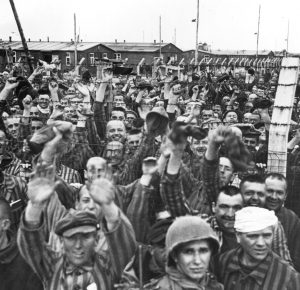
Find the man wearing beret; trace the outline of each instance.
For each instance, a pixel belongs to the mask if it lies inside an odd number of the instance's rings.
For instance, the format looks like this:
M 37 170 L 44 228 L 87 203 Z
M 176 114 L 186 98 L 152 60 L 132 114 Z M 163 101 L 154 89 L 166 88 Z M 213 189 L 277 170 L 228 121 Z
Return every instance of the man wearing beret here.
M 102 228 L 108 244 L 108 252 L 95 251 L 98 244 L 98 221 L 94 213 L 88 210 L 72 210 L 56 223 L 55 232 L 60 238 L 63 246 L 60 251 L 55 251 L 46 244 L 48 238 L 45 234 L 45 219 L 43 215 L 43 209 L 55 191 L 57 185 L 54 181 L 55 168 L 39 164 L 36 169 L 35 177 L 28 185 L 28 195 L 30 200 L 23 216 L 18 235 L 18 244 L 21 254 L 43 282 L 45 289 L 53 290 L 62 289 L 100 289 L 111 290 L 115 282 L 120 278 L 123 266 L 117 264 L 124 261 L 124 256 L 133 255 L 135 248 L 134 232 L 129 221 L 121 212 L 114 202 L 114 188 L 111 182 L 105 178 L 95 179 L 90 188 L 90 195 L 96 204 L 101 208 L 102 216 Z
M 219 261 L 220 280 L 224 285 L 224 289 L 246 289 L 257 290 L 262 289 L 267 290 L 300 289 L 300 275 L 288 264 L 273 252 L 270 248 L 272 241 L 275 228 L 278 226 L 278 220 L 274 212 L 266 209 L 255 207 L 245 207 L 236 213 L 234 226 L 238 242 L 240 246 L 221 255 Z

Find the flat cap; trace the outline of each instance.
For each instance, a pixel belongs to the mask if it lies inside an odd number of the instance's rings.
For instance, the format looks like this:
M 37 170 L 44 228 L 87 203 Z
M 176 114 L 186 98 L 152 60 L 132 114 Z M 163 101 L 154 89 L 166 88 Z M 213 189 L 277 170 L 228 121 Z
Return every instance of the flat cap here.
M 71 210 L 66 216 L 57 223 L 55 229 L 55 233 L 60 236 L 69 237 L 77 233 L 87 233 L 96 231 L 99 227 L 95 214 L 92 213 L 87 211 Z

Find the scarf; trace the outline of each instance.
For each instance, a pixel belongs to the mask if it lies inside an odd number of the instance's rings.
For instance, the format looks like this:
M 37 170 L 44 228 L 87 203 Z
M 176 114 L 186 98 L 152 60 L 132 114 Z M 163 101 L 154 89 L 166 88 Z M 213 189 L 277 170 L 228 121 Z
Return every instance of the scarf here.
M 38 110 L 43 114 L 50 114 L 50 110 L 49 107 L 44 109 L 42 108 L 38 105 L 37 106 Z
M 166 272 L 168 275 L 170 280 L 174 282 L 184 289 L 197 290 L 205 290 L 206 287 L 208 283 L 208 275 L 205 275 L 204 279 L 201 280 L 200 284 L 188 279 L 184 274 L 179 272 L 176 268 L 172 267 L 168 267 L 166 268 Z

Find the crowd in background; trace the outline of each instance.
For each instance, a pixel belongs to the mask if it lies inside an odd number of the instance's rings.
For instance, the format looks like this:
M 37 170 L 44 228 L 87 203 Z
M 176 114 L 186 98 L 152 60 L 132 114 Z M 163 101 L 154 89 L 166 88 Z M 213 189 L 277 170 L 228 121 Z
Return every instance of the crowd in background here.
M 98 68 L 98 79 L 86 70 L 62 72 L 40 60 L 32 74 L 20 75 L 17 67 L 3 71 L 0 78 L 0 289 L 89 289 L 169 289 L 176 290 L 199 289 L 300 289 L 300 201 L 298 197 L 300 127 L 297 126 L 300 116 L 299 91 L 296 92 L 288 141 L 286 176 L 276 172 L 267 172 L 269 133 L 279 74 L 277 70 L 267 70 L 263 75 L 251 68 L 242 73 L 234 73 L 234 68 L 229 67 L 225 73 L 194 71 L 183 81 L 164 66 L 158 66 L 152 77 L 142 77 L 133 73 L 128 75 L 116 75 L 111 65 L 102 63 Z

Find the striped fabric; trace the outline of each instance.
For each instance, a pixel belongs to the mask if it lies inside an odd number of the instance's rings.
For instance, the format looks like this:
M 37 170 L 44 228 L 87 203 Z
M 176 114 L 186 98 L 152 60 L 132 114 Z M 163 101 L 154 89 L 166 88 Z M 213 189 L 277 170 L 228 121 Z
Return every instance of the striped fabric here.
M 300 238 L 300 220 L 298 216 L 292 211 L 291 210 L 286 208 L 287 207 L 283 207 L 278 211 L 277 210 L 276 214 L 283 227 L 287 241 L 288 248 L 290 252 L 295 268 L 299 273 L 300 271 L 300 242 L 299 244 Z
M 10 153 L 9 156 L 5 157 L 4 156 L 4 160 L 2 160 L 2 162 L 0 166 L 2 171 L 10 175 L 19 176 L 20 170 L 21 160 L 16 157 L 13 153 Z M 8 164 L 4 164 L 5 159 L 7 159 L 9 163 Z
M 182 216 L 187 214 L 190 213 L 190 209 L 187 203 L 182 187 L 181 175 L 170 175 L 166 173 L 164 173 L 161 179 L 160 189 L 163 200 L 166 205 L 166 209 L 170 212 L 171 216 L 174 217 Z
M 104 149 L 105 145 L 103 141 L 104 139 L 101 140 L 98 134 L 94 118 L 88 118 L 86 121 L 87 139 L 90 147 L 97 156 L 102 156 Z
M 73 138 L 73 142 L 74 146 L 68 153 L 64 154 L 61 160 L 62 164 L 66 165 L 67 166 L 80 172 L 84 169 L 86 168 L 86 166 L 88 159 L 95 156 L 94 152 L 93 151 L 89 146 L 87 141 L 87 137 L 86 133 L 85 128 L 79 128 L 77 127 L 75 132 L 74 133 Z
M 21 254 L 28 263 L 41 279 L 47 290 L 54 290 L 61 289 L 65 290 L 84 289 L 92 283 L 96 283 L 97 289 L 105 290 L 109 290 L 113 289 L 113 284 L 119 281 L 123 270 L 135 252 L 136 246 L 134 234 L 131 224 L 121 212 L 120 217 L 117 227 L 111 232 L 104 231 L 108 244 L 109 251 L 95 254 L 95 260 L 91 270 L 83 269 L 76 269 L 70 272 L 65 262 L 63 253 L 54 251 L 50 246 L 45 243 L 46 237 L 45 233 L 43 229 L 46 224 L 43 224 L 38 227 L 34 227 L 26 223 L 23 215 L 18 234 L 18 244 Z
M 94 117 L 97 130 L 99 138 L 102 140 L 105 140 L 106 136 L 106 123 L 107 125 L 104 103 L 101 103 L 96 101 L 94 104 Z
M 250 273 L 246 274 L 241 265 L 240 258 L 243 250 L 239 246 L 239 248 L 229 251 L 221 255 L 219 259 L 219 281 L 224 284 L 225 290 L 293 290 L 300 289 L 300 275 L 293 268 L 272 252 L 253 270 Z
M 287 244 L 287 242 L 282 224 L 279 221 L 278 225 L 275 230 L 271 247 L 272 251 L 275 253 L 285 261 L 289 263 L 291 265 L 293 265 L 289 250 Z M 214 230 L 219 238 L 220 248 L 222 248 L 225 236 L 224 236 L 222 231 L 217 221 L 215 215 L 208 220 L 210 224 L 210 225 Z M 236 248 L 235 247 L 235 245 L 232 245 L 230 249 Z M 226 244 L 229 245 L 228 241 Z
M 212 202 L 216 202 L 217 196 L 219 193 L 219 161 L 218 159 L 211 161 L 207 160 L 204 155 L 201 171 L 201 173 L 203 184 L 203 190 L 207 198 L 210 205 L 211 207 Z
M 154 156 L 156 150 L 155 143 L 155 139 L 153 135 L 145 134 L 143 138 L 139 147 L 132 158 L 128 160 L 124 160 L 124 162 L 116 168 L 115 167 L 114 172 L 115 184 L 123 185 L 127 185 L 141 177 L 142 173 L 142 163 L 143 159 L 150 156 Z
M 151 188 L 141 185 L 140 181 L 137 180 L 132 183 L 126 186 L 117 186 L 118 195 L 122 195 L 123 210 L 131 223 L 135 232 L 137 242 L 142 243 L 147 243 L 147 235 L 150 227 L 149 218 L 149 197 L 152 192 Z
M 19 223 L 21 214 L 27 203 L 28 198 L 27 195 L 27 186 L 26 182 L 22 179 L 5 173 L 0 174 L 0 196 L 5 198 L 11 205 L 12 213 L 12 229 L 17 230 Z
M 60 164 L 60 167 L 55 170 L 57 170 L 56 172 L 58 176 L 62 178 L 65 182 L 70 184 L 71 183 L 82 183 L 82 180 L 80 175 L 78 171 L 68 167 L 62 164 Z

